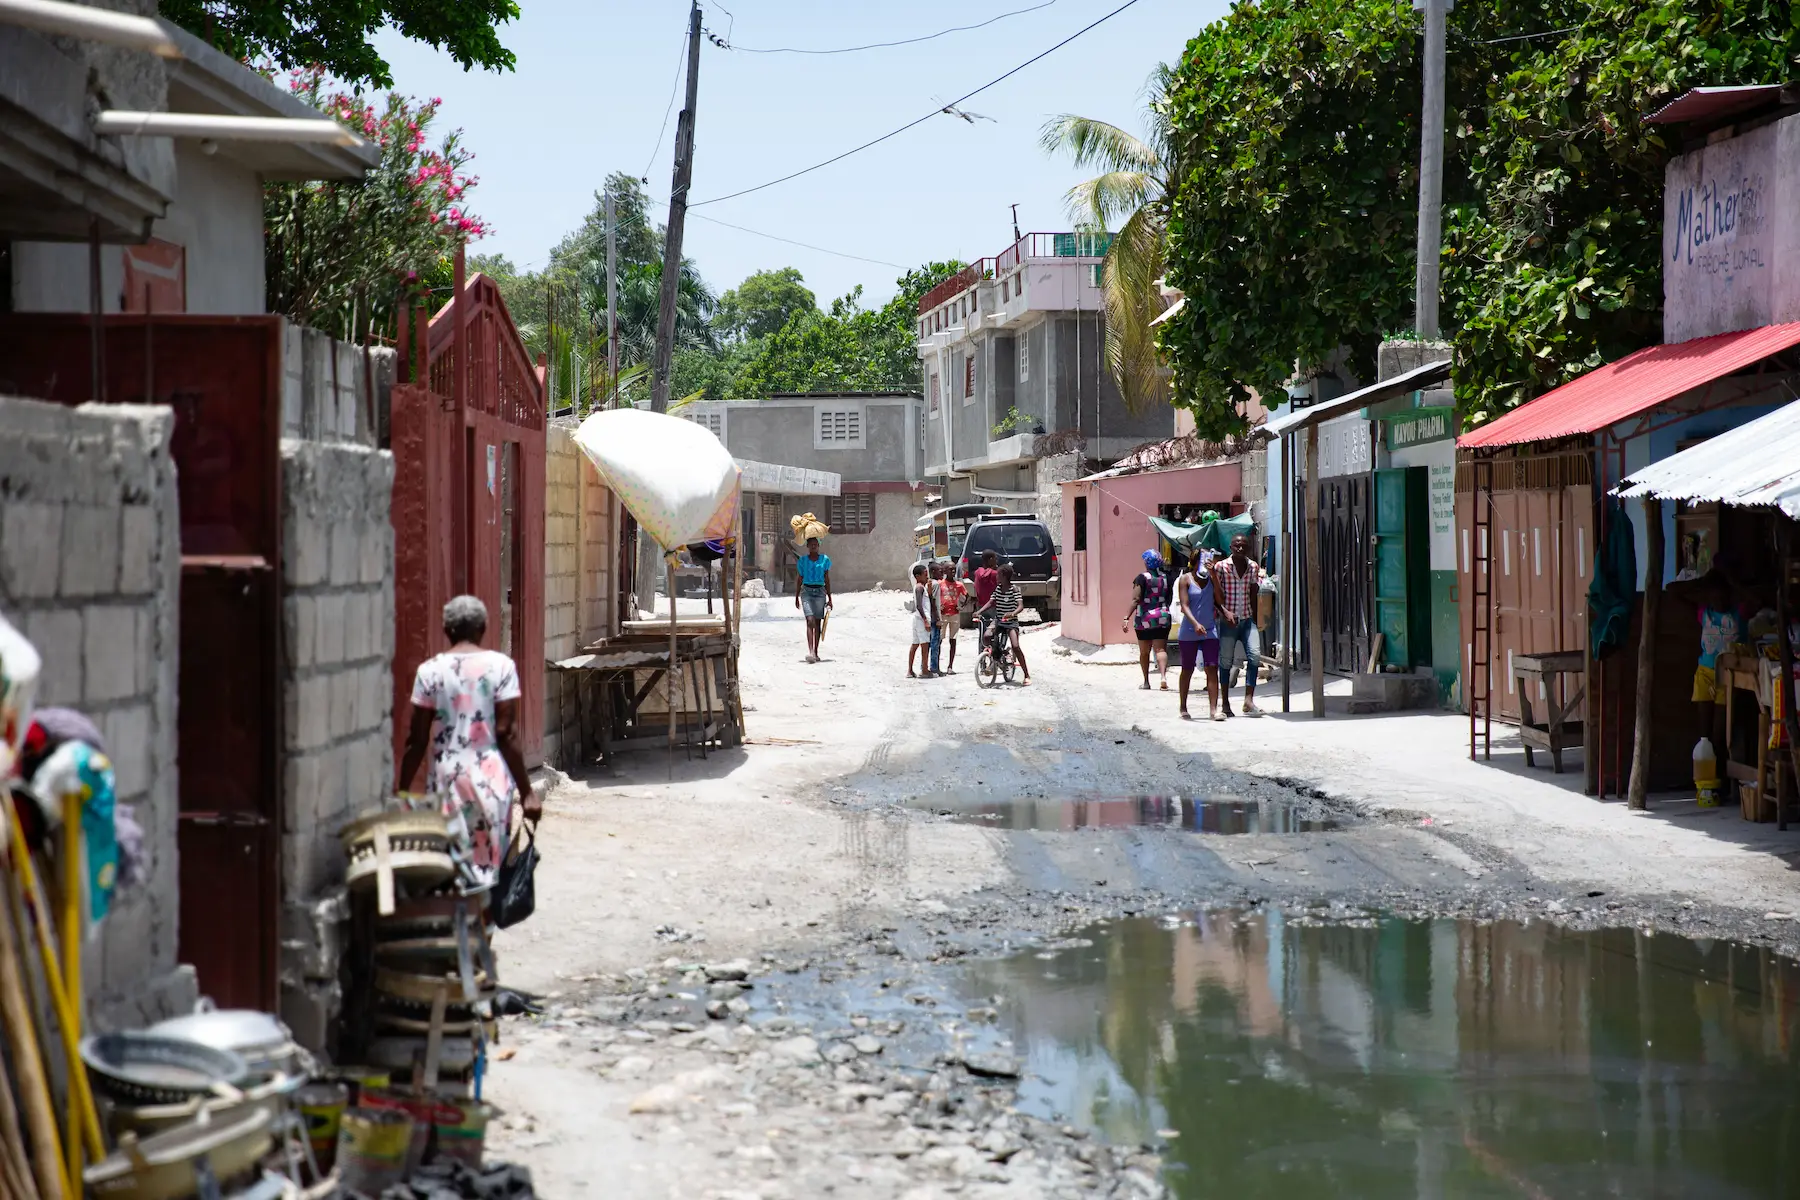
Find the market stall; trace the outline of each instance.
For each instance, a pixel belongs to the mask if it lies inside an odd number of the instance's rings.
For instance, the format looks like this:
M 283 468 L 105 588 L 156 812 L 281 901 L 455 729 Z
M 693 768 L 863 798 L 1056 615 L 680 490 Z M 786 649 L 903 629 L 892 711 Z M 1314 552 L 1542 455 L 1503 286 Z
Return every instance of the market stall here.
M 1711 667 L 1718 705 L 1725 713 L 1721 760 L 1725 784 L 1737 786 L 1741 810 L 1748 820 L 1773 820 L 1785 831 L 1800 774 L 1800 723 L 1795 717 L 1795 645 L 1800 633 L 1800 401 L 1686 449 L 1625 478 L 1614 492 L 1622 498 L 1638 498 L 1655 511 L 1647 527 L 1660 533 L 1663 501 L 1677 502 L 1677 529 L 1700 524 L 1693 518 L 1709 505 L 1731 510 L 1734 520 L 1712 524 L 1721 531 L 1684 558 L 1672 590 L 1680 598 L 1697 595 L 1703 625 L 1713 611 L 1725 611 L 1725 640 Z M 1639 687 L 1637 756 L 1647 753 L 1650 683 Z M 1650 658 L 1651 622 L 1645 621 L 1645 659 Z
M 574 433 L 575 443 L 643 530 L 664 550 L 669 610 L 667 621 L 623 621 L 620 632 L 584 647 L 581 654 L 556 664 L 558 669 L 583 673 L 602 696 L 596 737 L 602 754 L 656 744 L 698 750 L 739 744 L 744 733 L 738 666 L 742 609 L 741 470 L 714 434 L 695 422 L 637 409 L 617 409 L 591 414 Z M 729 590 L 719 615 L 679 615 L 674 579 L 676 558 L 685 547 L 690 555 L 728 560 Z

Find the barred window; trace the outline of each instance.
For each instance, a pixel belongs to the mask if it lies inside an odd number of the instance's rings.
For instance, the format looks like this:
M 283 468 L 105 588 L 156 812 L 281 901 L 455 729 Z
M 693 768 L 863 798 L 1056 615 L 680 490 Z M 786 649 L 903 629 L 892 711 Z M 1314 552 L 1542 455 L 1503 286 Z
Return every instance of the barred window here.
M 835 534 L 864 534 L 872 531 L 874 523 L 874 493 L 844 493 L 841 497 L 829 498 L 827 508 L 830 531 Z

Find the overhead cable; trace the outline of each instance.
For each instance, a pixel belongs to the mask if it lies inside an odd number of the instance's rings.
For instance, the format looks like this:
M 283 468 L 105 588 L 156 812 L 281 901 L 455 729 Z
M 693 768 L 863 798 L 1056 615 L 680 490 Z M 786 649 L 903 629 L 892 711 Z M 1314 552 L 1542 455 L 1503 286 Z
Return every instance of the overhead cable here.
M 949 105 L 936 105 L 927 113 L 889 132 L 823 161 L 767 182 L 706 200 L 690 203 L 691 208 L 735 198 L 781 184 L 831 165 L 888 140 L 921 124 L 995 86 L 1067 45 L 1139 2 L 1139 0 L 1127 0 L 1122 4 L 1059 42 L 994 79 L 951 101 Z
M 846 47 L 823 49 L 785 47 L 767 48 L 753 48 L 730 42 L 726 39 L 715 39 L 715 43 L 726 49 L 755 54 L 771 54 L 836 55 L 915 44 L 934 40 L 954 33 L 981 29 L 1008 18 L 1033 12 L 1052 6 L 1058 0 L 1045 0 L 1036 5 L 999 14 L 987 20 L 974 24 L 954 27 L 918 37 Z

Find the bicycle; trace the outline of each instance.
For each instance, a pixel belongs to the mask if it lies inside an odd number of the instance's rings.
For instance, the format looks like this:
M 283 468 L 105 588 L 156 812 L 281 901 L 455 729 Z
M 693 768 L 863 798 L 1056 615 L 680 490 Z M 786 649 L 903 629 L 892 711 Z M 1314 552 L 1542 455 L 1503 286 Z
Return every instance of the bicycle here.
M 1012 684 L 1016 665 L 1012 650 L 1010 630 L 997 620 L 988 620 L 984 622 L 976 673 L 978 686 L 985 688 L 994 686 L 1002 677 L 1007 684 Z

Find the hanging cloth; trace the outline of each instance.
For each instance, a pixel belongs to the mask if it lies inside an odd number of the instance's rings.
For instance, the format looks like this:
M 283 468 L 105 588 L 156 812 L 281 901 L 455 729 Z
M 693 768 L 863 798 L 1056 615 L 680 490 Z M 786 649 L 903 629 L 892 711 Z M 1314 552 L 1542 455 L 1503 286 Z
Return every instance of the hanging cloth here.
M 1603 501 L 1602 516 L 1604 532 L 1596 548 L 1594 576 L 1588 592 L 1590 615 L 1590 656 L 1596 660 L 1604 659 L 1623 644 L 1627 635 L 1638 575 L 1635 553 L 1635 533 L 1621 500 L 1608 495 Z

